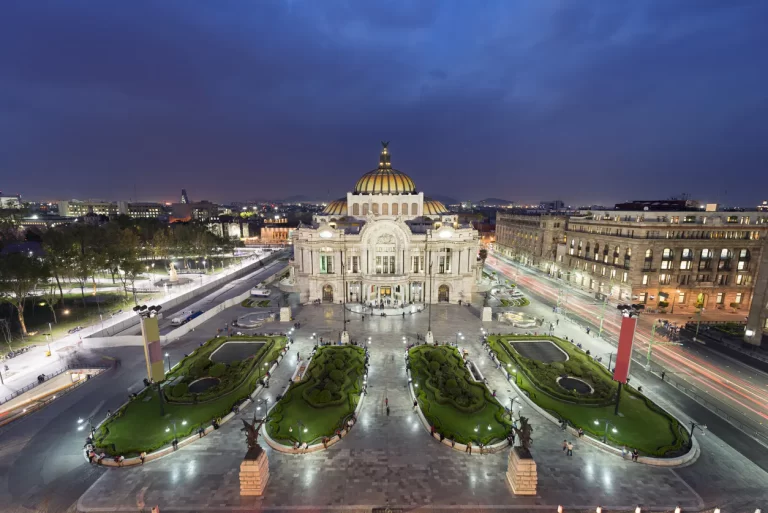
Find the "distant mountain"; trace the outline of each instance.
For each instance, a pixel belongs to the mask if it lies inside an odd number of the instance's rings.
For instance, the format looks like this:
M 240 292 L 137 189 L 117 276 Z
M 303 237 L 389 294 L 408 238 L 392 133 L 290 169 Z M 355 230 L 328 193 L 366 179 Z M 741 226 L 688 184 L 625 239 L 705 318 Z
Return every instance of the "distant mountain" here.
M 447 206 L 450 205 L 459 203 L 459 200 L 456 199 L 451 197 L 440 195 L 430 195 L 429 197 L 442 203 Z
M 513 205 L 515 202 L 497 198 L 486 198 L 475 203 L 480 206 L 497 205 Z

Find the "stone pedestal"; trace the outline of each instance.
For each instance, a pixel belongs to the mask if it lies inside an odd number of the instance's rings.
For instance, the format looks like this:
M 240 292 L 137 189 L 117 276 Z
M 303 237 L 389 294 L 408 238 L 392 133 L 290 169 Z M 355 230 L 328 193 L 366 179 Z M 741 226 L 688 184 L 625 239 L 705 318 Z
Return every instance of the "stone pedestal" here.
M 434 339 L 433 334 L 431 331 L 428 331 L 425 337 L 425 340 L 427 344 L 432 344 L 434 343 Z
M 262 496 L 265 489 L 269 478 L 268 458 L 264 450 L 260 446 L 249 450 L 240 467 L 239 477 L 240 481 L 240 496 Z
M 535 462 L 528 451 L 523 451 L 520 447 L 515 447 L 509 452 L 508 463 L 508 470 L 506 474 L 506 478 L 514 494 L 519 495 L 536 495 L 537 485 L 537 467 Z
M 291 308 L 289 307 L 281 307 L 280 310 L 280 322 L 290 322 L 291 318 Z
M 349 334 L 346 330 L 341 333 L 341 343 L 344 344 L 349 344 L 350 342 Z
M 481 320 L 483 321 L 481 322 L 488 322 L 492 321 L 492 308 L 490 307 L 483 307 Z

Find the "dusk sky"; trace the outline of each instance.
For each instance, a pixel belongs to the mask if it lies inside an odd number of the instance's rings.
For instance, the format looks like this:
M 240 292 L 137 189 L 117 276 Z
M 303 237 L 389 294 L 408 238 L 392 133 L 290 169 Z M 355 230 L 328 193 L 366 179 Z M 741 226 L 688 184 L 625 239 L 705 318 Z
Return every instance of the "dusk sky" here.
M 319 199 L 341 198 L 363 173 L 376 167 L 381 140 L 389 140 L 393 167 L 410 175 L 422 192 L 463 199 L 502 198 L 523 202 L 562 199 L 571 204 L 603 203 L 634 199 L 660 199 L 685 192 L 704 201 L 753 206 L 768 197 L 768 56 L 768 0 L 434 1 L 265 1 L 152 1 L 10 0 L 0 3 L 0 189 L 30 199 L 133 199 L 177 201 L 183 186 L 193 200 L 231 201 L 304 195 Z

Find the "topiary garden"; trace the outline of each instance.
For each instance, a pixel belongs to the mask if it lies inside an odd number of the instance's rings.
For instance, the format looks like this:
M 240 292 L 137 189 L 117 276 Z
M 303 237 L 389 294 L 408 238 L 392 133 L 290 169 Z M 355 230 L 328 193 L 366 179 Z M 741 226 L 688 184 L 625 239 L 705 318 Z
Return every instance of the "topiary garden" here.
M 505 410 L 492 395 L 485 385 L 474 381 L 465 367 L 464 362 L 457 349 L 449 346 L 424 346 L 413 347 L 409 352 L 409 365 L 414 388 L 422 411 L 430 424 L 445 437 L 461 443 L 475 442 L 487 445 L 504 439 L 508 433 L 510 424 L 508 419 L 504 418 Z
M 215 419 L 223 417 L 250 395 L 283 351 L 287 339 L 279 337 L 221 337 L 212 339 L 185 358 L 167 375 L 162 387 L 164 416 L 160 416 L 161 406 L 156 387 L 147 388 L 119 410 L 97 430 L 95 444 L 99 449 L 111 454 L 128 456 L 137 454 L 143 451 L 150 452 L 170 443 L 175 437 L 182 438 L 191 434 L 201 426 L 206 427 Z M 210 356 L 225 342 L 241 342 L 248 341 L 265 342 L 256 352 L 242 360 L 225 363 L 213 363 Z M 216 384 L 199 393 L 192 393 L 193 383 L 202 379 Z
M 673 457 L 685 452 L 690 445 L 690 438 L 686 430 L 677 420 L 632 387 L 624 385 L 620 402 L 620 415 L 614 414 L 618 386 L 607 369 L 571 343 L 555 337 L 545 336 L 488 336 L 488 344 L 499 360 L 526 395 L 538 405 L 560 419 L 566 420 L 569 424 L 599 438 L 605 437 L 613 444 L 637 449 L 644 454 L 659 457 Z M 524 340 L 551 341 L 568 354 L 568 361 L 547 363 L 522 356 L 511 343 Z M 575 377 L 589 384 L 593 390 L 589 395 L 567 390 L 559 385 L 557 380 L 566 377 Z M 611 429 L 606 433 L 606 421 L 610 423 Z
M 296 442 L 312 444 L 327 436 L 332 437 L 338 429 L 342 429 L 355 410 L 360 400 L 365 372 L 365 350 L 356 346 L 326 346 L 317 349 L 302 380 L 293 384 L 270 412 L 266 426 L 267 432 L 272 439 L 285 445 L 292 445 Z

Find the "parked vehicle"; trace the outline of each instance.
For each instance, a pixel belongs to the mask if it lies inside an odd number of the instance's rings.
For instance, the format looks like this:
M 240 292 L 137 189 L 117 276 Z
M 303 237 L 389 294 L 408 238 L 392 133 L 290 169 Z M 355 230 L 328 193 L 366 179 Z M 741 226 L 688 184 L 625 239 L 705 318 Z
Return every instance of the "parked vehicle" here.
M 264 288 L 254 287 L 251 291 L 250 295 L 253 297 L 258 297 L 267 298 L 271 295 L 271 290 L 268 288 Z
M 172 319 L 171 324 L 174 326 L 180 326 L 186 323 L 199 316 L 204 312 L 199 310 L 197 311 L 183 311 L 177 316 Z

